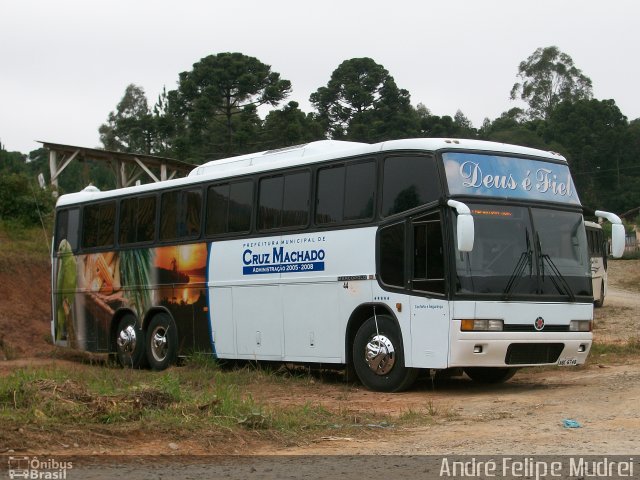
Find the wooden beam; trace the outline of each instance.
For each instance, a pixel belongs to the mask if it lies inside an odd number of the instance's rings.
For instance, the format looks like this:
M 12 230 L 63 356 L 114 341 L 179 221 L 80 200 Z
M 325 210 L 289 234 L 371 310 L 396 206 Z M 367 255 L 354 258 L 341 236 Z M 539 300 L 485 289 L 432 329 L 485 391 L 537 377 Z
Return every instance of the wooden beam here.
M 140 161 L 137 157 L 134 157 L 135 162 L 156 182 L 157 182 L 161 181 L 148 169 L 144 163 Z
M 77 157 L 81 150 L 77 150 L 67 159 L 65 161 L 63 157 L 63 162 L 61 166 L 57 168 L 56 169 L 55 175 L 52 175 L 52 181 L 55 180 L 57 181 L 57 178 L 62 171 Z

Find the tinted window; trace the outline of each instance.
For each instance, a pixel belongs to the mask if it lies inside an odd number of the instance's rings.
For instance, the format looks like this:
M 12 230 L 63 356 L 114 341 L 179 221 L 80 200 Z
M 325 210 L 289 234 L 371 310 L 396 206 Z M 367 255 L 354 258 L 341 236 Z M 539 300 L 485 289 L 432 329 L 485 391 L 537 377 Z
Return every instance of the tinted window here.
M 103 203 L 86 206 L 83 210 L 83 247 L 88 248 L 113 246 L 115 237 L 115 202 L 107 202 Z
M 353 164 L 320 170 L 318 174 L 317 204 L 316 213 L 316 223 L 323 224 L 368 219 L 373 218 L 375 183 L 376 178 L 375 169 L 375 162 L 369 162 Z
M 355 220 L 372 218 L 374 209 L 374 195 L 376 184 L 375 162 L 367 162 L 347 166 L 346 175 L 346 191 L 344 209 L 344 220 Z
M 184 238 L 194 238 L 200 235 L 202 195 L 200 190 L 190 190 L 188 191 L 179 191 L 169 192 L 162 194 L 161 204 L 160 237 L 161 240 L 168 240 Z
M 227 231 L 227 225 L 229 198 L 229 184 L 215 186 L 208 188 L 207 205 L 206 231 L 207 235 L 226 233 Z
M 253 181 L 246 181 L 248 182 L 235 183 L 230 186 L 230 194 L 228 220 L 228 232 L 245 232 L 250 230 L 253 205 Z
M 382 216 L 386 216 L 401 212 L 437 200 L 441 193 L 434 159 L 429 157 L 411 156 L 404 157 L 390 157 L 385 159 L 384 164 Z
M 322 169 L 318 171 L 317 192 L 316 223 L 321 224 L 327 224 L 341 222 L 343 218 L 344 184 L 345 168 L 341 166 L 339 167 Z
M 405 286 L 404 285 L 404 223 L 401 223 L 385 227 L 380 230 L 380 244 L 379 248 L 380 254 L 380 278 L 384 284 L 401 287 Z
M 277 228 L 281 226 L 281 219 L 282 201 L 284 180 L 282 176 L 277 177 L 262 179 L 260 183 L 258 228 L 262 230 Z
M 432 215 L 414 221 L 413 226 L 414 253 L 413 280 L 413 288 L 417 290 L 441 293 L 444 293 L 444 258 L 441 225 L 438 215 Z
M 282 227 L 301 226 L 307 225 L 308 221 L 309 200 L 310 192 L 310 172 L 302 172 L 294 174 L 285 175 L 282 218 Z
M 262 230 L 284 227 L 303 226 L 308 223 L 309 198 L 310 194 L 310 172 L 299 172 L 276 177 L 261 179 L 260 184 L 258 222 L 258 228 Z
M 153 241 L 155 234 L 156 204 L 156 199 L 154 195 L 150 197 L 123 199 L 120 206 L 119 239 L 120 244 L 126 244 Z
M 64 239 L 68 242 L 72 250 L 76 252 L 78 245 L 79 211 L 78 208 L 58 211 L 56 219 L 56 228 L 55 251 L 58 252 L 60 246 L 60 242 Z
M 250 227 L 253 199 L 253 181 L 247 181 L 236 183 L 213 186 L 208 189 L 207 226 L 206 231 L 208 235 L 236 232 L 244 232 L 249 231 Z

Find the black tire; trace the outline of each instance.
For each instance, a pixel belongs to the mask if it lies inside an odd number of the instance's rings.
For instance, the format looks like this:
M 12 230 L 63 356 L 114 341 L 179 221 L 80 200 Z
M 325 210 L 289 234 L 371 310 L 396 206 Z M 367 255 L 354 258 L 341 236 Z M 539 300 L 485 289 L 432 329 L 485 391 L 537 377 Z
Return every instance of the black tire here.
M 126 368 L 134 368 L 132 369 L 144 368 L 146 365 L 144 332 L 141 327 L 139 322 L 135 315 L 131 313 L 127 313 L 119 321 L 114 340 L 116 357 L 119 364 Z
M 352 358 L 353 366 L 360 381 L 368 388 L 375 391 L 388 392 L 397 392 L 408 388 L 412 385 L 416 378 L 419 370 L 405 367 L 403 346 L 400 332 L 394 320 L 388 316 L 380 315 L 377 319 L 377 331 L 376 327 L 376 320 L 372 317 L 365 321 L 356 334 L 353 344 Z M 380 354 L 374 357 L 372 347 L 377 348 Z M 369 353 L 370 358 L 366 359 Z M 388 355 L 391 350 L 392 355 Z
M 601 286 L 599 299 L 594 301 L 594 306 L 597 308 L 599 308 L 603 306 L 604 304 L 605 295 L 604 288 L 604 283 L 602 283 Z
M 487 367 L 470 367 L 463 370 L 474 382 L 482 384 L 496 384 L 506 382 L 514 376 L 518 369 L 519 368 Z
M 174 321 L 171 316 L 165 313 L 161 313 L 154 316 L 150 322 L 146 331 L 146 353 L 149 366 L 152 370 L 159 371 L 163 370 L 174 364 L 177 356 L 178 342 L 178 337 L 177 328 Z

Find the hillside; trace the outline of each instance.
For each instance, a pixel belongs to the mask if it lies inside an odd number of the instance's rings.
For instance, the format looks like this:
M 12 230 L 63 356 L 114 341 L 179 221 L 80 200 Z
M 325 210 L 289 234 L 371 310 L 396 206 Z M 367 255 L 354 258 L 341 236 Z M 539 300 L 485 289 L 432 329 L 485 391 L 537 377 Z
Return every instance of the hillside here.
M 0 283 L 2 290 L 0 297 L 0 360 L 27 357 L 33 357 L 49 355 L 53 349 L 50 338 L 50 280 L 51 276 L 50 263 L 42 229 L 21 230 L 23 229 L 0 228 Z

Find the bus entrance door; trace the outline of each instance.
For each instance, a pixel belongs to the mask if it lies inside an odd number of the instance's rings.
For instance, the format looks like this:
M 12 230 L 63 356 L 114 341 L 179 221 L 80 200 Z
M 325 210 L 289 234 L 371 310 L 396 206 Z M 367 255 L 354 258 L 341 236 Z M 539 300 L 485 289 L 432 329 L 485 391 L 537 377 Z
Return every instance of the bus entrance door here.
M 408 240 L 412 243 L 409 251 L 413 253 L 412 257 L 410 285 L 412 291 L 411 302 L 411 318 L 412 360 L 413 366 L 424 368 L 446 368 L 447 364 L 449 337 L 449 303 L 445 298 L 444 257 L 441 218 L 438 211 L 414 217 L 411 222 L 411 235 Z

